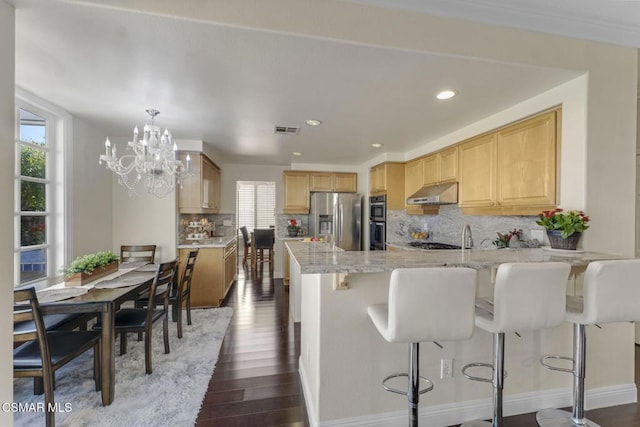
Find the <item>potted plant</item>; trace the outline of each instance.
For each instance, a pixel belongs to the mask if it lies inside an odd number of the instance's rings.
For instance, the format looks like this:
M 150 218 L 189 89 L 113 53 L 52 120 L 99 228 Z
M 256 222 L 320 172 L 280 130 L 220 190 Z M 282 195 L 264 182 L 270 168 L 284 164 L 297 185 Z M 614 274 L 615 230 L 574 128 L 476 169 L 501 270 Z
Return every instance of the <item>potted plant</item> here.
M 61 268 L 61 272 L 65 273 L 65 283 L 72 286 L 85 284 L 108 274 L 110 274 L 118 270 L 118 266 L 119 256 L 111 251 L 101 251 L 94 254 L 89 254 L 81 256 L 73 260 L 68 266 Z
M 299 233 L 300 228 L 298 225 L 297 221 L 294 219 L 289 219 L 288 222 L 287 229 L 289 237 L 297 237 Z
M 550 211 L 544 211 L 539 214 L 539 218 L 536 223 L 545 228 L 552 248 L 574 250 L 577 248 L 578 242 L 583 232 L 588 228 L 589 217 L 582 211 L 571 210 L 567 211 L 563 211 L 563 209 L 557 208 Z
M 514 236 L 521 237 L 521 230 L 514 229 L 505 234 L 497 232 L 497 239 L 492 242 L 498 249 L 505 248 L 509 248 L 509 243 Z

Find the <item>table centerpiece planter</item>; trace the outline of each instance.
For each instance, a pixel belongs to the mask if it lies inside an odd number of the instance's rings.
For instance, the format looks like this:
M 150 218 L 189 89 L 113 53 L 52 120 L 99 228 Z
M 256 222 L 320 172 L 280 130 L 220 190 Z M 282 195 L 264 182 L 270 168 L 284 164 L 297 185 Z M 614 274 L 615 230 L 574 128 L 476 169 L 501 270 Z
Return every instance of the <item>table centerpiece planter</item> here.
M 562 238 L 560 230 L 547 230 L 547 236 L 549 240 L 551 248 L 555 249 L 570 250 L 576 250 L 580 239 L 583 234 L 579 232 L 575 232 L 570 236 L 566 238 Z
M 77 258 L 68 266 L 61 269 L 65 274 L 65 286 L 80 286 L 97 280 L 107 275 L 114 273 L 118 270 L 119 256 L 110 251 L 105 252 L 99 252 L 95 254 L 89 254 Z

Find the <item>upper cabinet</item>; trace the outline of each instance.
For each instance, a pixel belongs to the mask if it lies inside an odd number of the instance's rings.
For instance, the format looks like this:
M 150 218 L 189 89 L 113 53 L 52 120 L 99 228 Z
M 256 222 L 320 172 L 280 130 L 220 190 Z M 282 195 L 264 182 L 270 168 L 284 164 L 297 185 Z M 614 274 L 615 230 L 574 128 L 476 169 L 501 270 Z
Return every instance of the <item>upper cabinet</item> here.
M 181 213 L 218 213 L 220 208 L 221 196 L 221 174 L 220 170 L 211 160 L 201 153 L 195 152 L 181 152 L 179 156 L 180 160 L 186 164 L 186 155 L 189 154 L 191 158 L 191 168 L 194 174 L 183 181 L 182 188 L 178 187 L 178 208 Z
M 529 215 L 556 206 L 556 184 L 557 116 L 560 111 L 551 111 L 465 142 L 459 146 L 460 185 L 459 190 L 459 205 L 464 208 L 465 213 L 480 214 L 512 214 Z
M 322 172 L 309 172 L 310 186 L 310 192 L 357 192 L 357 173 Z
M 357 174 L 345 172 L 319 172 L 297 171 L 283 171 L 284 201 L 283 213 L 296 214 L 308 214 L 310 206 L 310 192 L 357 192 Z
M 308 172 L 291 171 L 283 171 L 284 201 L 283 213 L 294 214 L 308 214 L 310 205 L 309 174 Z
M 370 195 L 386 195 L 386 204 L 387 209 L 394 210 L 404 209 L 405 203 L 404 197 L 405 183 L 405 167 L 404 163 L 394 162 L 387 162 L 375 166 L 370 169 Z
M 456 146 L 422 158 L 423 178 L 422 185 L 426 186 L 449 182 L 454 182 L 458 180 L 458 147 Z

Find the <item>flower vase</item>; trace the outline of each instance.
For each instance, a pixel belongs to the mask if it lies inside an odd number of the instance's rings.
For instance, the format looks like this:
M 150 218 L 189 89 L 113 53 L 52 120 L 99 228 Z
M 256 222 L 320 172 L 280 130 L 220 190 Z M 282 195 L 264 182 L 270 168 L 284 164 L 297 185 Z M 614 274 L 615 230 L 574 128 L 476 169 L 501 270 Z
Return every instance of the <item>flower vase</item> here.
M 565 239 L 561 237 L 561 230 L 547 230 L 547 235 L 552 249 L 572 250 L 576 250 L 581 237 L 582 233 L 578 232 L 575 232 L 571 235 Z
M 298 229 L 294 228 L 288 228 L 288 236 L 291 237 L 297 237 L 298 235 Z

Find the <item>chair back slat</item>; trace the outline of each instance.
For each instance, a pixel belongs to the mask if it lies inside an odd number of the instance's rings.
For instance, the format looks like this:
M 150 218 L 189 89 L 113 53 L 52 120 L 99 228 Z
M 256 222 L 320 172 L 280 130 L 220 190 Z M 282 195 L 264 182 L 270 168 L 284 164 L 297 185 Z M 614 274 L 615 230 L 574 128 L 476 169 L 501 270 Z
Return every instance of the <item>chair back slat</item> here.
M 178 260 L 174 260 L 172 261 L 158 264 L 158 266 L 149 293 L 150 296 L 156 296 L 154 297 L 150 297 L 149 300 L 147 316 L 150 322 L 151 317 L 156 306 L 157 299 L 162 298 L 165 304 L 168 304 L 168 296 L 173 282 Z
M 141 262 L 154 263 L 156 249 L 156 245 L 122 245 L 120 249 L 120 254 L 121 262 Z
M 194 250 L 191 250 L 187 255 L 185 262 L 185 267 L 182 274 L 178 287 L 177 295 L 182 296 L 189 292 L 194 269 L 199 250 L 198 249 Z
M 13 314 L 14 320 L 14 325 L 26 321 L 33 321 L 35 328 L 24 332 L 16 332 L 14 327 L 13 340 L 15 344 L 29 341 L 38 340 L 43 361 L 43 367 L 48 362 L 50 365 L 49 349 L 45 325 L 37 298 L 35 288 L 14 291 L 14 310 Z

